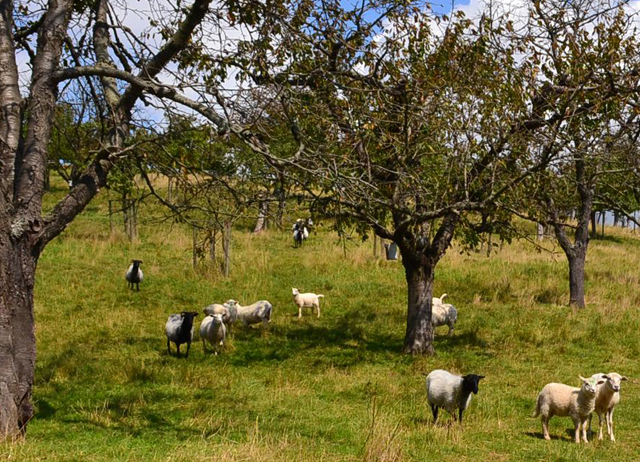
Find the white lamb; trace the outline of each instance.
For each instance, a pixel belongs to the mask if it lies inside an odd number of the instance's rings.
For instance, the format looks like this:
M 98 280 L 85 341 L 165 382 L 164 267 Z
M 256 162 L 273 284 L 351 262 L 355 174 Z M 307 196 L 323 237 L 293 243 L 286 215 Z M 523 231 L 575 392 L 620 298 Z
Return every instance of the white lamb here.
M 226 338 L 226 328 L 224 323 L 222 314 L 213 314 L 205 317 L 201 324 L 199 331 L 203 344 L 203 349 L 206 354 L 206 342 L 209 342 L 213 346 L 214 352 L 217 356 L 219 350 L 223 345 Z
M 587 444 L 587 424 L 590 414 L 594 411 L 597 385 L 604 383 L 607 376 L 599 379 L 593 377 L 586 379 L 580 376 L 582 387 L 578 388 L 558 383 L 550 383 L 545 386 L 538 395 L 534 417 L 541 416 L 544 440 L 550 440 L 548 425 L 550 418 L 554 416 L 569 417 L 573 420 L 575 431 L 575 442 L 580 444 L 580 429 L 582 429 L 582 440 Z
M 292 288 L 292 292 L 294 301 L 298 307 L 298 317 L 301 318 L 302 314 L 302 307 L 311 307 L 312 313 L 314 308 L 316 309 L 318 319 L 320 316 L 320 309 L 319 298 L 325 297 L 323 294 L 305 293 L 301 294 L 297 288 Z
M 231 333 L 233 323 L 237 320 L 237 308 L 234 303 L 231 307 L 227 304 L 222 305 L 214 303 L 202 309 L 205 315 L 211 315 L 218 314 L 222 315 L 222 319 L 230 335 Z
M 455 418 L 455 410 L 458 409 L 459 413 L 459 422 L 462 423 L 463 411 L 467 409 L 471 401 L 472 393 L 477 395 L 479 382 L 484 376 L 469 374 L 461 377 L 457 375 L 452 374 L 447 371 L 438 369 L 433 371 L 426 376 L 427 401 L 431 407 L 435 423 L 438 416 L 438 409 L 441 407 L 445 409 Z
M 432 299 L 432 322 L 435 327 L 446 325 L 449 326 L 448 336 L 451 336 L 454 330 L 457 319 L 457 309 L 451 304 L 442 303 L 447 296 L 445 292 L 440 298 L 434 297 Z
M 231 309 L 235 308 L 237 311 L 237 319 L 242 322 L 244 326 L 255 324 L 262 322 L 265 328 L 271 320 L 272 310 L 272 304 L 265 300 L 258 301 L 251 305 L 243 307 L 236 300 L 229 300 L 224 304 Z
M 613 412 L 615 407 L 620 401 L 620 397 L 621 381 L 628 380 L 626 376 L 622 376 L 616 372 L 612 372 L 607 374 L 595 374 L 591 377 L 598 380 L 606 379 L 605 383 L 598 386 L 596 391 L 595 412 L 598 416 L 599 420 L 599 430 L 598 439 L 603 440 L 603 433 L 602 416 L 604 415 L 607 428 L 607 432 L 611 441 L 615 441 L 613 429 Z

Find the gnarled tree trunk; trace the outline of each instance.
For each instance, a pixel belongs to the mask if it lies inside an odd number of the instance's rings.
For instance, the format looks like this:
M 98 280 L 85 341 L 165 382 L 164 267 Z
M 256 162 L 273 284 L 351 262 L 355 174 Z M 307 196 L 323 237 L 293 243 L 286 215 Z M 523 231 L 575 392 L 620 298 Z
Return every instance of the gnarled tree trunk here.
M 434 336 L 434 329 L 431 321 L 432 313 L 432 297 L 435 265 L 422 265 L 410 257 L 403 254 L 403 263 L 408 289 L 407 323 L 403 351 L 410 354 L 427 354 L 431 355 L 435 353 L 433 344 Z
M 570 306 L 574 306 L 578 308 L 585 308 L 585 262 L 586 252 L 578 251 L 567 253 L 569 265 L 570 298 Z
M 25 240 L 13 241 L 8 228 L 3 226 L 3 232 L 0 236 L 0 434 L 2 438 L 11 439 L 23 434 L 26 430 L 26 425 L 32 417 L 34 412 L 31 402 L 31 392 L 34 379 L 36 352 L 33 305 L 33 294 L 36 266 L 38 258 Z

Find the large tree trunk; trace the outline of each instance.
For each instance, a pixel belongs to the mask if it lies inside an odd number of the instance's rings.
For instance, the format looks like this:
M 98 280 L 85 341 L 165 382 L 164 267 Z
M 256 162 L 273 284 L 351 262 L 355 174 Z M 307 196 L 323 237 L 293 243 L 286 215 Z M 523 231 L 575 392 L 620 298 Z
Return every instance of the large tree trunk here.
M 258 216 L 256 224 L 253 231 L 254 234 L 258 234 L 267 229 L 267 221 L 269 201 L 263 199 L 259 201 Z
M 33 293 L 37 256 L 22 239 L 15 243 L 5 231 L 0 237 L 0 438 L 5 439 L 12 439 L 25 434 L 27 424 L 34 414 L 31 397 L 35 366 L 36 352 L 33 306 Z
M 435 265 L 421 265 L 403 255 L 403 262 L 408 288 L 408 300 L 407 325 L 403 349 L 404 353 L 417 354 L 427 354 L 431 355 L 435 353 L 433 345 L 434 331 L 431 320 L 432 312 L 432 296 Z
M 579 252 L 572 252 L 567 254 L 569 265 L 570 298 L 570 305 L 579 308 L 585 308 L 585 292 L 584 288 L 585 278 L 585 262 L 586 252 Z

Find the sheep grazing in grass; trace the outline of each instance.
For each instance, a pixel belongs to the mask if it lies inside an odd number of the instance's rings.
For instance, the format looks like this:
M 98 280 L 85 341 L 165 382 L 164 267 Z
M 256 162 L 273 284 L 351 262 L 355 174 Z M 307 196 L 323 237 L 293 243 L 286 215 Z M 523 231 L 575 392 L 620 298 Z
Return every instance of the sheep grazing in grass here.
M 236 300 L 228 300 L 225 305 L 231 308 L 229 309 L 235 308 L 237 313 L 237 320 L 241 321 L 244 326 L 255 324 L 262 322 L 265 328 L 270 321 L 272 313 L 272 304 L 265 300 L 258 301 L 251 305 L 242 307 Z
M 319 298 L 324 297 L 324 294 L 304 293 L 301 294 L 297 288 L 292 288 L 292 292 L 294 301 L 298 307 L 298 317 L 301 318 L 302 316 L 302 307 L 310 307 L 313 313 L 314 307 L 317 313 L 317 317 L 320 318 L 320 309 Z
M 309 234 L 306 220 L 301 219 L 297 219 L 292 228 L 293 233 L 292 234 L 295 246 L 301 246 L 304 240 L 309 238 Z
M 203 312 L 206 316 L 211 315 L 218 314 L 222 315 L 222 319 L 229 334 L 231 334 L 232 325 L 236 321 L 237 317 L 237 308 L 235 304 L 231 306 L 225 304 L 223 305 L 214 303 L 204 308 Z
M 143 273 L 140 267 L 141 263 L 142 265 L 142 260 L 132 260 L 132 264 L 129 267 L 125 275 L 125 279 L 128 281 L 128 287 L 133 291 L 134 283 L 139 292 L 139 285 L 141 281 L 142 283 L 143 277 Z
M 597 386 L 604 383 L 608 377 L 604 375 L 600 378 L 591 377 L 587 379 L 580 376 L 582 383 L 581 389 L 558 383 L 550 383 L 544 386 L 538 396 L 535 411 L 533 417 L 541 416 L 544 440 L 550 440 L 548 425 L 550 418 L 554 416 L 569 417 L 573 420 L 575 431 L 575 442 L 580 444 L 580 432 L 582 428 L 582 440 L 587 444 L 587 422 L 595 407 Z
M 627 381 L 627 377 L 621 375 L 615 372 L 605 374 L 595 374 L 590 378 L 599 380 L 604 379 L 606 380 L 604 384 L 598 385 L 596 392 L 595 407 L 594 411 L 598 415 L 599 421 L 599 430 L 598 439 L 603 440 L 603 432 L 602 417 L 604 414 L 608 434 L 611 441 L 615 441 L 613 426 L 613 412 L 615 407 L 620 401 L 620 397 L 621 381 Z M 588 423 L 591 424 L 591 415 Z
M 224 343 L 226 336 L 226 332 L 227 330 L 223 321 L 223 314 L 213 314 L 205 317 L 201 324 L 199 331 L 203 344 L 203 349 L 205 353 L 207 352 L 206 343 L 207 341 L 213 346 L 214 352 L 217 356 L 219 348 L 220 350 Z
M 440 298 L 434 297 L 432 299 L 432 322 L 435 327 L 446 325 L 449 327 L 448 336 L 452 336 L 457 318 L 457 310 L 453 305 L 444 303 L 443 301 L 447 296 L 447 294 L 443 294 Z
M 427 401 L 431 407 L 435 423 L 438 416 L 438 411 L 440 407 L 445 409 L 456 419 L 455 409 L 458 409 L 459 415 L 459 422 L 462 423 L 463 411 L 467 409 L 471 401 L 472 394 L 477 394 L 479 382 L 484 376 L 472 374 L 461 376 L 452 374 L 447 371 L 438 369 L 433 371 L 426 376 Z
M 180 357 L 180 345 L 186 343 L 187 347 L 186 357 L 188 357 L 191 343 L 193 338 L 193 324 L 194 318 L 199 314 L 196 312 L 188 312 L 184 311 L 179 314 L 171 314 L 168 319 L 165 328 L 167 339 L 167 349 L 170 356 L 171 352 L 170 347 L 170 342 L 175 343 L 177 350 L 177 356 Z

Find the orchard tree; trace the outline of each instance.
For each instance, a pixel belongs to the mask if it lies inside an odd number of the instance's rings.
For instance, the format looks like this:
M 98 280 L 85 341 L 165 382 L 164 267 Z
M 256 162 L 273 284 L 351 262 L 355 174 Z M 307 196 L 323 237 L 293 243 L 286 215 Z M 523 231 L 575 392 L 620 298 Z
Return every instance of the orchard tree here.
M 540 77 L 544 85 L 567 91 L 554 91 L 538 102 L 539 112 L 548 117 L 559 109 L 573 115 L 545 138 L 544 143 L 554 142 L 557 155 L 549 166 L 527 179 L 519 193 L 520 199 L 511 202 L 515 214 L 552 227 L 559 244 L 567 258 L 569 270 L 570 306 L 585 307 L 585 263 L 589 240 L 589 225 L 597 206 L 602 210 L 624 210 L 633 192 L 633 182 L 620 182 L 621 175 L 629 179 L 634 167 L 638 130 L 637 92 L 640 76 L 638 72 L 638 44 L 631 19 L 625 12 L 624 5 L 590 0 L 583 0 L 570 4 L 554 1 L 536 2 L 531 13 L 527 36 L 537 38 L 531 45 L 539 62 Z M 531 151 L 535 156 L 544 151 L 542 146 Z
M 147 24 L 126 24 L 127 12 L 124 4 L 108 0 L 82 1 L 78 0 L 22 1 L 2 0 L 0 4 L 0 171 L 0 433 L 5 439 L 23 435 L 33 414 L 32 395 L 36 355 L 33 292 L 38 259 L 48 243 L 63 231 L 107 183 L 108 175 L 119 162 L 132 156 L 138 149 L 133 130 L 144 122 L 140 117 L 157 117 L 179 105 L 201 113 L 221 132 L 228 131 L 227 122 L 217 112 L 213 103 L 200 96 L 192 100 L 186 96 L 186 88 L 196 93 L 205 80 L 209 89 L 220 87 L 227 77 L 226 57 L 237 51 L 228 44 L 227 31 L 254 29 L 267 13 L 287 9 L 279 0 L 265 5 L 259 2 L 218 2 L 214 6 L 210 0 L 195 0 L 190 3 L 150 3 Z M 51 143 L 57 105 L 64 101 L 72 104 L 80 100 L 92 102 L 95 120 L 100 126 L 96 149 L 88 150 L 86 160 L 77 162 L 85 167 L 69 192 L 47 214 L 43 213 L 42 202 L 48 158 L 57 159 L 61 153 L 48 154 L 47 150 L 57 148 Z
M 557 46 L 541 47 L 537 42 L 539 35 L 532 29 L 523 36 L 520 27 L 501 14 L 492 20 L 492 9 L 474 22 L 455 12 L 451 18 L 433 16 L 406 4 L 379 5 L 365 4 L 351 10 L 338 0 L 308 5 L 283 18 L 272 18 L 260 32 L 270 46 L 252 50 L 251 59 L 240 63 L 249 78 L 279 95 L 282 110 L 272 112 L 290 125 L 290 138 L 298 146 L 280 157 L 254 137 L 244 139 L 257 153 L 291 167 L 291 176 L 304 185 L 315 204 L 344 223 L 354 223 L 363 234 L 370 228 L 381 237 L 396 242 L 400 250 L 408 287 L 407 321 L 403 350 L 411 354 L 434 353 L 431 305 L 435 268 L 457 234 L 464 244 L 476 244 L 482 231 L 511 232 L 507 213 L 516 188 L 534 173 L 545 171 L 564 150 L 568 141 L 555 135 L 590 118 L 598 119 L 632 83 L 635 69 L 615 64 L 634 47 L 613 48 L 624 40 L 626 15 L 614 7 L 611 21 L 598 22 L 597 40 L 592 40 L 589 21 L 570 22 L 561 14 L 536 19 L 565 39 L 561 44 L 607 65 L 598 70 L 591 66 L 566 65 L 555 77 L 552 60 Z M 526 13 L 535 18 L 542 1 L 534 3 Z M 498 222 L 505 226 L 490 227 Z

